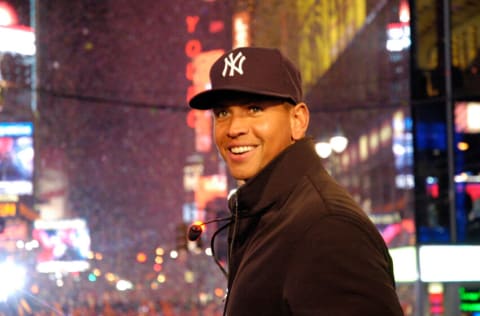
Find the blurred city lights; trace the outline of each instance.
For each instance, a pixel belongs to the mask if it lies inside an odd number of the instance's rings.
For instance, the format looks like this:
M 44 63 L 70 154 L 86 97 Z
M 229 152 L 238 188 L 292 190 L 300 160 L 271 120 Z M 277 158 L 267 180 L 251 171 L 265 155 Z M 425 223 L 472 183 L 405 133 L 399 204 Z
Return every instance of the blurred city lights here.
M 34 55 L 36 51 L 35 40 L 35 35 L 32 29 L 25 27 L 6 27 L 0 26 L 0 51 L 5 52 L 12 52 L 30 56 Z
M 225 295 L 225 291 L 223 289 L 219 288 L 215 288 L 214 292 L 217 297 L 223 297 Z
M 171 250 L 170 255 L 171 258 L 174 259 L 178 258 L 178 251 L 174 250 Z
M 130 281 L 124 280 L 120 280 L 116 283 L 116 287 L 118 291 L 125 291 L 133 289 L 133 285 Z
M 91 272 L 88 276 L 88 280 L 91 282 L 95 282 L 97 279 L 96 275 L 92 273 Z
M 159 256 L 158 255 L 155 259 L 155 263 L 160 264 L 162 264 L 164 260 L 163 261 L 163 257 Z
M 141 263 L 145 263 L 147 259 L 147 255 L 145 253 L 141 252 L 139 252 L 136 257 L 137 262 Z
M 346 148 L 348 144 L 348 140 L 345 136 L 341 135 L 334 135 L 330 140 L 330 144 L 334 152 L 339 153 L 343 152 Z
M 327 158 L 331 155 L 332 151 L 332 149 L 328 141 L 321 141 L 315 144 L 315 149 L 318 155 L 322 158 Z
M 8 3 L 4 2 L 0 2 L 0 26 L 7 26 L 14 25 L 18 23 L 18 20 L 17 15 L 14 9 Z
M 198 297 L 199 301 L 203 304 L 206 304 L 208 302 L 209 296 L 208 294 L 204 292 L 200 292 L 198 295 Z
M 30 289 L 31 293 L 36 294 L 38 294 L 40 291 L 40 289 L 39 285 L 35 284 L 33 284 Z
M 338 127 L 337 130 L 333 136 L 327 139 L 323 139 L 315 144 L 315 149 L 318 155 L 322 158 L 327 158 L 333 153 L 341 153 L 345 150 L 348 145 L 348 138 L 344 136 L 343 131 Z
M 56 282 L 57 287 L 63 287 L 64 283 L 65 282 L 61 279 L 57 279 Z
M 116 276 L 112 273 L 109 273 L 105 274 L 105 279 L 110 282 L 114 282 L 116 280 Z
M 193 283 L 194 281 L 195 275 L 193 271 L 188 270 L 184 272 L 184 278 L 185 282 L 189 283 Z
M 0 264 L 0 301 L 6 301 L 7 298 L 12 295 L 19 290 L 21 290 L 25 284 L 26 272 L 24 268 L 15 264 L 12 262 L 4 262 Z
M 480 271 L 478 268 L 480 261 L 480 246 L 472 246 L 468 245 L 456 246 L 449 245 L 443 246 L 424 245 L 419 248 L 419 259 L 420 264 L 419 269 L 420 273 L 420 277 L 423 282 L 452 282 L 467 281 L 469 282 L 480 281 Z
M 458 150 L 463 151 L 465 151 L 469 149 L 469 144 L 466 142 L 459 142 L 457 145 Z
M 157 278 L 157 281 L 160 283 L 165 283 L 166 279 L 166 276 L 163 274 L 159 274 Z

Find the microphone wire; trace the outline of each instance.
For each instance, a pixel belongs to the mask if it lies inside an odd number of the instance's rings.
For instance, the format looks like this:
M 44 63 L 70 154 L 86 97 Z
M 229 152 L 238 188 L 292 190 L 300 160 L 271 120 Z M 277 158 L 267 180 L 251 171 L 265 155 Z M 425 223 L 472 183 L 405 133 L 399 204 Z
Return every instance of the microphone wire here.
M 233 248 L 233 243 L 235 240 L 235 235 L 237 234 L 238 226 L 238 220 L 241 218 L 247 218 L 257 216 L 259 216 L 254 214 L 245 216 L 239 216 L 238 212 L 235 212 L 233 216 L 227 217 L 214 219 L 203 223 L 203 224 L 207 224 L 215 222 L 228 221 L 226 220 L 230 221 L 220 227 L 213 233 L 210 241 L 210 245 L 212 252 L 212 256 L 216 264 L 228 281 L 228 273 L 224 266 L 217 257 L 216 254 L 214 244 L 215 240 L 219 233 L 234 223 L 233 232 L 233 237 L 230 245 L 227 250 L 227 262 L 230 262 L 230 258 Z
M 219 228 L 214 232 L 212 236 L 210 241 L 210 245 L 212 252 L 212 256 L 216 264 L 220 269 L 223 274 L 227 279 L 228 281 L 228 273 L 216 255 L 214 244 L 215 239 L 219 233 L 231 225 L 231 218 L 226 218 L 223 220 L 230 220 L 230 221 Z

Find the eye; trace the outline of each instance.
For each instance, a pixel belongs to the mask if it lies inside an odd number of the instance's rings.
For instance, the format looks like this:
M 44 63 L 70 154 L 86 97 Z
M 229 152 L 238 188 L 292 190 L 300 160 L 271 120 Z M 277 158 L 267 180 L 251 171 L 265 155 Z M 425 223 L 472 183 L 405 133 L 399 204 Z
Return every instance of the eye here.
M 228 110 L 227 112 L 226 108 L 218 107 L 220 108 L 215 108 L 213 111 L 215 118 L 223 118 L 227 116 L 228 114 Z
M 258 113 L 263 111 L 263 107 L 257 104 L 251 104 L 250 106 L 249 104 L 249 108 L 248 106 L 250 112 L 254 113 Z

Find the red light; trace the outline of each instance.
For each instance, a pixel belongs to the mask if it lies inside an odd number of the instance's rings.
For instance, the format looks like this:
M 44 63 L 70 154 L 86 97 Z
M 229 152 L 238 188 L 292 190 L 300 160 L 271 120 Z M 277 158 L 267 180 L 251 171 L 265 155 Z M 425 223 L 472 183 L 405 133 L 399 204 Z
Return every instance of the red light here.
M 17 15 L 15 11 L 9 4 L 4 2 L 0 2 L 0 26 L 9 26 L 18 24 L 18 20 Z
M 444 310 L 443 304 L 444 302 L 444 298 L 443 293 L 429 293 L 429 297 L 430 307 L 429 309 L 431 314 L 443 314 Z
M 195 39 L 188 41 L 185 46 L 185 55 L 191 58 L 195 57 L 197 55 L 202 52 L 202 46 L 200 41 Z
M 199 22 L 199 16 L 187 16 L 185 20 L 187 27 L 188 34 L 189 33 L 194 33 L 195 30 L 198 22 Z
M 410 20 L 410 11 L 408 3 L 406 0 L 402 0 L 400 3 L 399 12 L 399 20 L 404 23 L 408 23 Z
M 211 21 L 209 27 L 209 32 L 212 33 L 218 33 L 224 30 L 224 22 L 222 21 Z

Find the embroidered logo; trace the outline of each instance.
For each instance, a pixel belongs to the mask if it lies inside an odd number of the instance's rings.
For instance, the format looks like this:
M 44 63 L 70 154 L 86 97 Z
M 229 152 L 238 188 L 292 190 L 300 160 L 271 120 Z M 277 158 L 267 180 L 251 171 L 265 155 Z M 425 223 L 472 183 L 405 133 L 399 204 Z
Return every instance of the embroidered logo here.
M 222 77 L 226 77 L 228 71 L 228 76 L 233 77 L 237 72 L 239 75 L 243 75 L 243 64 L 246 59 L 246 57 L 241 53 L 243 52 L 238 52 L 235 56 L 231 52 L 224 60 L 224 68 L 222 72 Z

